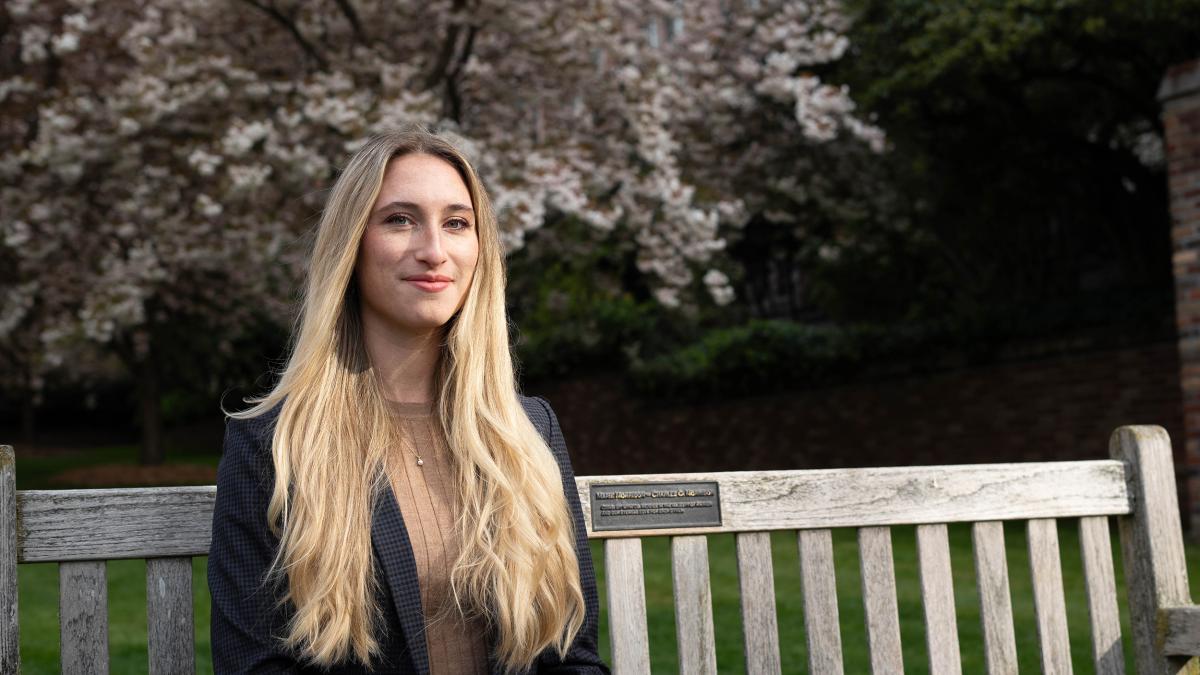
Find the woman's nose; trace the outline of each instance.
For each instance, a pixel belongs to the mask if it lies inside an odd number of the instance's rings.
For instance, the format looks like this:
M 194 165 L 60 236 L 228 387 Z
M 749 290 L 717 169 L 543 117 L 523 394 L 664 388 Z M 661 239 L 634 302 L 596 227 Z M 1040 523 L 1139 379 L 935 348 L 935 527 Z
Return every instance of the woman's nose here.
M 436 266 L 445 260 L 445 252 L 442 240 L 442 234 L 439 228 L 427 227 L 418 229 L 415 254 L 417 259 L 432 266 Z

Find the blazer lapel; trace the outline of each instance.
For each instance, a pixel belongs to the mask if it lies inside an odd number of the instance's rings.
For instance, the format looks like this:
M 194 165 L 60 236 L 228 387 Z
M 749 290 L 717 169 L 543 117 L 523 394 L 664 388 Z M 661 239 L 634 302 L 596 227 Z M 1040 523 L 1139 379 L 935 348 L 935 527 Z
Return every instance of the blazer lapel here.
M 374 510 L 372 522 L 372 542 L 391 592 L 391 597 L 399 619 L 414 671 L 423 675 L 429 672 L 428 656 L 424 631 L 424 618 L 421 602 L 415 561 L 409 537 L 396 498 L 389 483 L 380 494 Z

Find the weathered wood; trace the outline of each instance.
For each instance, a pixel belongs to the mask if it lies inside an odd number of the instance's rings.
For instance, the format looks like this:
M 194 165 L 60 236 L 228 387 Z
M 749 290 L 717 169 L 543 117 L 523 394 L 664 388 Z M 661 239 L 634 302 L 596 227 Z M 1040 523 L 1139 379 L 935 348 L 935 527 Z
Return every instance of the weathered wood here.
M 216 491 L 214 486 L 193 487 L 104 489 L 43 491 L 19 491 L 17 497 L 18 509 L 21 515 L 18 557 L 21 562 L 39 562 L 207 555 L 211 534 L 211 523 Z
M 918 525 L 916 532 L 919 572 L 926 623 L 927 642 L 931 675 L 961 675 L 961 667 L 947 526 L 943 524 Z
M 811 529 L 1124 514 L 1130 511 L 1121 464 L 1115 461 L 1088 461 L 979 465 L 836 469 L 830 470 L 660 474 L 581 477 L 577 479 L 589 534 L 596 538 L 720 532 Z M 645 482 L 718 481 L 723 525 L 717 527 L 591 532 L 589 486 L 594 483 L 632 483 Z
M 828 529 L 799 531 L 798 539 L 806 636 L 808 651 L 809 673 L 842 675 L 843 665 L 835 571 L 831 533 Z
M 15 456 L 12 446 L 2 445 L 0 449 L 0 604 L 0 673 L 15 673 L 20 671 L 18 609 L 17 563 L 17 518 L 15 476 Z
M 60 644 L 61 672 L 65 675 L 102 675 L 108 673 L 108 649 L 106 563 L 102 561 L 73 561 L 61 563 L 59 567 L 60 589 Z
M 871 670 L 874 675 L 890 675 L 904 672 L 893 556 L 890 527 L 868 527 L 858 529 L 858 539 L 862 588 L 868 646 L 871 663 Z
M 1025 518 L 1125 514 L 1129 509 L 1120 463 L 1110 461 L 798 471 L 779 471 L 579 477 L 577 481 L 585 511 L 590 510 L 589 485 L 598 482 L 717 480 L 721 487 L 722 527 L 649 530 L 645 532 L 590 532 L 590 513 L 586 519 L 590 537 L 606 537 L 821 528 Z M 209 546 L 215 486 L 189 487 L 17 492 L 22 524 L 18 561 L 23 562 L 206 555 Z
M 190 557 L 176 558 L 152 558 L 146 560 L 147 584 L 147 614 L 149 669 L 150 675 L 169 675 L 195 672 L 194 655 L 194 635 L 192 589 L 192 566 Z
M 680 672 L 713 675 L 717 673 L 707 542 L 706 535 L 692 536 L 677 536 L 672 538 L 672 560 L 677 642 Z
M 1191 605 L 1176 607 L 1168 607 L 1160 610 L 1160 618 L 1162 649 L 1164 654 L 1175 656 L 1189 656 L 1200 655 L 1200 606 Z
M 770 532 L 745 532 L 736 534 L 736 545 L 746 666 L 747 675 L 779 674 L 781 670 L 776 611 L 770 536 Z
M 981 607 L 981 619 L 984 641 L 985 661 L 989 675 L 1017 675 L 1018 667 L 1009 581 L 1008 576 L 1003 523 L 994 521 L 974 523 L 972 530 L 976 578 Z
M 1170 439 L 1165 430 L 1156 426 L 1123 426 L 1114 431 L 1110 440 L 1110 456 L 1124 462 L 1128 485 L 1128 493 L 1135 508 L 1128 516 L 1119 519 L 1126 583 L 1128 590 L 1136 670 L 1141 675 L 1175 674 L 1181 671 L 1195 673 L 1200 672 L 1195 662 L 1184 658 L 1160 653 L 1157 644 L 1157 608 L 1191 604 L 1184 554 Z
M 1042 672 L 1050 674 L 1071 674 L 1072 670 L 1059 546 L 1055 520 L 1035 519 L 1027 523 L 1027 534 L 1036 623 L 1041 657 Z
M 646 616 L 646 607 L 641 540 L 636 538 L 609 540 L 605 542 L 606 593 L 607 597 L 613 671 L 624 674 L 650 674 L 650 666 Z
M 1080 518 L 1080 542 L 1089 613 L 1095 672 L 1099 675 L 1124 675 L 1124 656 L 1121 641 L 1121 631 L 1108 520 L 1106 516 Z

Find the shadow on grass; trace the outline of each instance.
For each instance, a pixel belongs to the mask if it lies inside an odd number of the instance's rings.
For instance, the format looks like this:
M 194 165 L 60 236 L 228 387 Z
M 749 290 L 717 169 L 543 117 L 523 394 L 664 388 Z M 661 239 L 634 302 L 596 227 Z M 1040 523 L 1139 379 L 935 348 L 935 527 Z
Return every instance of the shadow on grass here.
M 137 447 L 130 445 L 100 447 L 47 454 L 32 453 L 22 454 L 21 448 L 16 447 L 16 481 L 18 490 L 127 487 L 161 485 L 201 485 L 215 483 L 215 470 L 219 461 L 219 453 L 168 451 L 166 462 L 161 466 L 145 467 L 139 466 Z

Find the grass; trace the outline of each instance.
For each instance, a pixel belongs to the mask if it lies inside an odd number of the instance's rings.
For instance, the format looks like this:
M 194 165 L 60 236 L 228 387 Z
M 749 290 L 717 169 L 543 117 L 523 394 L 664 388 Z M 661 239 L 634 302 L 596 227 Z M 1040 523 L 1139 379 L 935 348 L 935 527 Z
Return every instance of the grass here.
M 56 564 L 33 564 L 19 566 L 19 611 L 23 672 L 32 675 L 58 673 L 58 585 Z M 108 562 L 109 646 L 112 673 L 147 673 L 144 561 Z M 709 536 L 710 570 L 718 670 L 723 673 L 744 673 L 735 546 L 733 535 Z M 771 534 L 782 672 L 807 672 L 807 665 L 796 533 L 778 532 Z M 669 539 L 652 537 L 643 543 L 649 638 L 653 673 L 677 672 Z M 845 673 L 869 672 L 856 540 L 852 530 L 835 530 L 833 539 Z M 892 531 L 904 660 L 907 673 L 928 673 L 914 529 L 899 526 Z M 984 672 L 983 649 L 969 525 L 949 528 L 960 646 L 964 672 Z M 1020 522 L 1005 526 L 1008 564 L 1018 655 L 1022 672 L 1041 672 L 1024 528 Z M 1077 672 L 1091 672 L 1089 627 L 1078 536 L 1074 521 L 1061 521 L 1058 529 L 1073 660 Z M 211 673 L 206 559 L 193 560 L 193 584 L 197 673 Z M 19 457 L 18 488 L 45 488 L 49 477 L 64 468 L 64 457 Z M 591 542 L 601 589 L 600 654 L 610 661 L 604 596 L 603 543 Z M 87 455 L 84 462 L 98 464 L 131 460 L 131 448 L 103 448 Z M 1187 544 L 1190 579 L 1200 579 L 1200 545 Z M 1121 605 L 1127 672 L 1133 672 L 1127 610 Z M 1114 553 L 1119 597 L 1125 598 L 1119 548 Z M 215 462 L 216 457 L 193 455 L 173 459 L 184 463 Z M 81 466 L 80 458 L 71 458 L 71 466 Z

